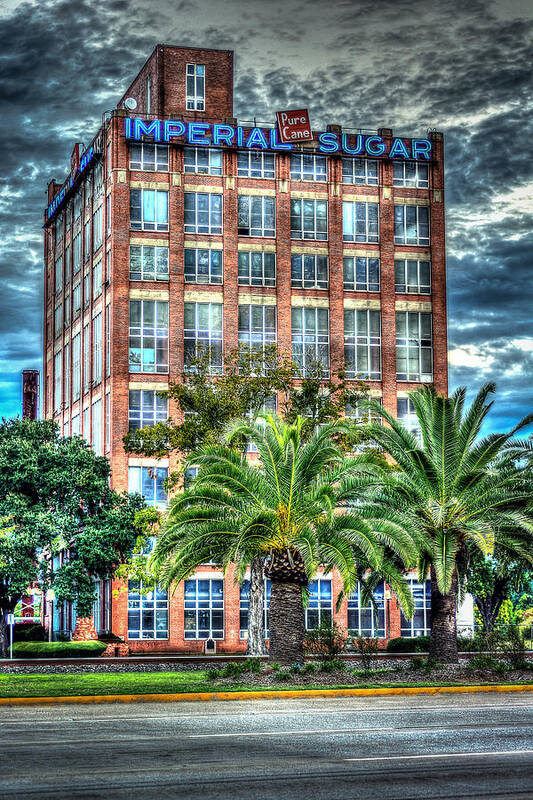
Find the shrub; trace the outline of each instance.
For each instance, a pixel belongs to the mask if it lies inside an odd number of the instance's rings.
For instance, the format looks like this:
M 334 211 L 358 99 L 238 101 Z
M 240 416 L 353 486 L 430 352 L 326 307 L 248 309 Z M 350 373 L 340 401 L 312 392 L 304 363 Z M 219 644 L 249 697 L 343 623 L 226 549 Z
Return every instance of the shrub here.
M 47 631 L 41 624 L 32 622 L 28 623 L 24 623 L 16 624 L 13 629 L 13 642 L 24 642 L 28 641 L 35 642 L 43 642 L 47 640 Z
M 457 644 L 459 652 L 469 652 L 481 650 L 480 646 L 481 642 L 480 643 L 479 637 L 459 636 L 457 638 Z
M 429 651 L 429 636 L 421 636 L 419 637 L 400 637 L 392 639 L 387 643 L 387 652 L 394 653 L 427 652 Z
M 526 652 L 525 635 L 517 624 L 509 624 L 506 633 L 502 638 L 498 648 L 501 652 L 503 657 L 513 669 L 521 668 L 526 662 Z
M 247 671 L 256 674 L 260 674 L 261 670 L 261 662 L 259 658 L 255 657 L 252 657 L 247 659 L 245 663 L 247 667 Z
M 318 670 L 320 671 L 327 672 L 342 671 L 346 670 L 346 664 L 342 660 L 338 659 L 333 659 L 325 661 L 318 663 Z
M 322 622 L 319 627 L 307 632 L 305 637 L 304 644 L 307 651 L 320 656 L 326 660 L 335 660 L 345 647 L 347 639 L 346 631 L 335 623 L 326 620 Z
M 354 643 L 359 654 L 363 671 L 367 673 L 372 671 L 375 667 L 376 658 L 378 651 L 378 640 L 375 638 L 366 638 L 358 636 L 354 639 Z
M 13 645 L 13 658 L 78 658 L 97 657 L 105 651 L 107 645 L 103 642 L 97 641 L 89 641 L 85 642 L 18 642 Z
M 505 672 L 508 669 L 505 663 L 488 654 L 482 653 L 471 658 L 468 664 L 469 668 L 474 669 L 495 671 L 501 673 Z
M 211 668 L 207 670 L 207 677 L 209 680 L 213 680 L 217 679 L 221 677 L 221 672 L 219 669 L 215 668 Z
M 312 662 L 308 662 L 303 668 L 303 672 L 306 674 L 313 674 L 317 671 L 317 666 Z

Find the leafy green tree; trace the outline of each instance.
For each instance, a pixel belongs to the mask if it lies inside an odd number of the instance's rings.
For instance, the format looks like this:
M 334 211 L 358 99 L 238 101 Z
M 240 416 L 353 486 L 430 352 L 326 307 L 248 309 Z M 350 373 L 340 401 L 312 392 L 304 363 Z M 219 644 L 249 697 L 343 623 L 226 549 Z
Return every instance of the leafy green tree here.
M 303 659 L 304 623 L 303 592 L 320 565 L 338 570 L 346 593 L 352 593 L 359 577 L 367 568 L 394 588 L 403 606 L 410 612 L 411 597 L 399 568 L 389 554 L 392 550 L 405 566 L 415 558 L 414 543 L 391 508 L 376 516 L 373 506 L 354 507 L 359 496 L 358 473 L 369 466 L 369 457 L 346 458 L 336 439 L 347 428 L 346 424 L 331 424 L 316 430 L 306 442 L 301 436 L 305 421 L 300 416 L 292 426 L 274 415 L 267 415 L 261 424 L 238 421 L 231 425 L 226 435 L 227 444 L 205 447 L 191 457 L 200 469 L 191 487 L 172 499 L 166 524 L 157 541 L 152 562 L 158 581 L 167 587 L 184 579 L 203 563 L 214 558 L 225 570 L 230 563 L 236 563 L 240 576 L 256 556 L 266 558 L 265 573 L 271 580 L 270 633 L 270 658 L 281 663 L 301 663 Z M 249 463 L 244 455 L 227 445 L 241 437 L 255 443 L 260 458 L 256 464 Z
M 321 364 L 311 365 L 306 377 L 301 378 L 294 363 L 271 346 L 259 351 L 242 347 L 225 358 L 223 373 L 212 375 L 210 368 L 209 352 L 205 350 L 195 359 L 190 370 L 183 373 L 178 381 L 170 384 L 168 392 L 163 393 L 178 407 L 184 421 L 170 420 L 129 433 L 123 438 L 126 451 L 147 456 L 163 457 L 173 452 L 184 458 L 199 447 L 220 443 L 227 425 L 233 420 L 259 414 L 268 398 L 278 396 L 281 415 L 291 423 L 302 415 L 301 438 L 309 438 L 317 425 L 327 424 L 342 417 L 347 406 L 355 406 L 367 393 L 364 384 L 351 382 L 349 387 L 341 373 L 331 380 L 323 380 Z M 260 655 L 266 652 L 264 642 L 263 555 L 259 554 L 251 563 L 249 597 L 248 654 Z M 339 444 L 348 450 L 363 439 L 362 426 L 353 425 L 339 435 Z M 183 479 L 183 468 L 170 475 L 169 488 L 177 487 Z M 237 450 L 243 451 L 246 443 L 237 437 L 232 444 Z M 130 566 L 137 572 L 141 567 L 142 562 L 136 557 Z
M 529 416 L 507 433 L 480 437 L 480 429 L 492 405 L 486 398 L 494 391 L 494 384 L 487 384 L 479 392 L 469 408 L 464 408 L 466 389 L 461 387 L 449 398 L 438 395 L 431 386 L 409 393 L 415 408 L 421 431 L 421 441 L 385 410 L 379 409 L 388 426 L 374 423 L 369 426 L 369 434 L 395 462 L 396 470 L 383 470 L 380 479 L 367 478 L 368 497 L 385 509 L 394 509 L 415 533 L 420 555 L 418 564 L 420 576 L 431 575 L 431 628 L 430 656 L 446 662 L 457 662 L 457 626 L 456 621 L 458 578 L 468 557 L 468 548 L 489 556 L 493 551 L 495 542 L 508 553 L 532 562 L 533 490 L 528 471 L 516 469 L 515 461 L 524 451 L 524 443 L 513 439 L 514 435 L 533 419 Z
M 60 438 L 57 425 L 51 421 L 37 421 L 14 419 L 0 423 L 0 518 L 4 519 L 0 531 L 0 652 L 6 652 L 5 614 L 13 612 L 17 603 L 33 583 L 38 583 L 42 589 L 53 588 L 58 600 L 68 599 L 75 602 L 79 616 L 90 616 L 94 600 L 94 579 L 109 578 L 117 566 L 131 554 L 138 532 L 134 516 L 144 504 L 141 498 L 120 495 L 109 488 L 110 469 L 106 458 L 96 456 L 93 450 L 79 437 Z M 52 558 L 63 550 L 69 555 L 62 567 L 52 570 Z
M 513 556 L 497 546 L 492 555 L 484 556 L 478 552 L 472 555 L 467 571 L 465 586 L 466 590 L 472 595 L 481 620 L 483 636 L 493 632 L 496 623 L 500 620 L 500 612 L 507 600 L 513 611 L 512 597 L 529 589 L 533 576 L 531 560 L 521 559 Z M 512 618 L 508 622 L 515 622 Z

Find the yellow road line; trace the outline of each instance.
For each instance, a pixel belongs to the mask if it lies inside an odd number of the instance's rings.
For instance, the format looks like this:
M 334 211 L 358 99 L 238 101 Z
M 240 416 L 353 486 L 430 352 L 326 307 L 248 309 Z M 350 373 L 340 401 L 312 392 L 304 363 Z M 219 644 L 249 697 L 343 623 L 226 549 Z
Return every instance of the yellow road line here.
M 184 702 L 234 700 L 291 699 L 322 697 L 329 697 L 415 695 L 427 695 L 490 692 L 506 693 L 513 692 L 533 692 L 533 684 L 505 684 L 501 685 L 474 685 L 423 687 L 365 688 L 283 690 L 197 692 L 173 694 L 88 695 L 80 696 L 0 698 L 0 705 L 49 705 L 69 703 L 76 704 L 155 702 Z

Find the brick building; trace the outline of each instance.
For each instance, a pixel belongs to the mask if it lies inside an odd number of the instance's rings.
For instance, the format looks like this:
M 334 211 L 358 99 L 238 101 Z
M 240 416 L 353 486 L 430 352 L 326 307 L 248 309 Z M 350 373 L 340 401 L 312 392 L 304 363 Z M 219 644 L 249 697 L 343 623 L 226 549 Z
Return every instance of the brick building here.
M 417 139 L 393 136 L 393 130 L 347 130 L 331 124 L 310 143 L 283 144 L 274 125 L 240 122 L 233 117 L 233 52 L 158 45 L 88 147 L 74 147 L 69 176 L 63 184 L 49 182 L 45 226 L 44 416 L 56 419 L 65 435 L 80 434 L 111 462 L 113 488 L 142 492 L 150 503 L 165 504 L 163 482 L 173 462 L 127 456 L 121 441 L 129 427 L 141 427 L 168 416 L 167 404 L 155 394 L 177 378 L 200 344 L 211 345 L 213 371 L 221 368 L 223 354 L 243 343 L 275 343 L 305 370 L 311 361 L 321 360 L 325 376 L 346 367 L 348 378 L 367 380 L 372 394 L 391 412 L 414 424 L 406 392 L 429 381 L 441 392 L 447 391 L 443 144 L 441 133 Z M 131 650 L 197 650 L 208 636 L 218 640 L 218 651 L 243 649 L 246 623 L 246 590 L 208 564 L 169 599 L 165 593 L 143 595 L 138 586 L 102 585 L 96 611 L 96 627 L 123 636 Z M 344 627 L 384 637 L 427 632 L 429 592 L 411 577 L 417 609 L 413 622 L 402 619 L 396 602 L 382 587 L 378 619 L 353 596 L 335 616 Z M 312 624 L 329 611 L 340 586 L 337 576 L 320 575 L 312 585 L 307 623 Z M 54 609 L 55 629 L 70 630 L 73 612 L 66 606 Z

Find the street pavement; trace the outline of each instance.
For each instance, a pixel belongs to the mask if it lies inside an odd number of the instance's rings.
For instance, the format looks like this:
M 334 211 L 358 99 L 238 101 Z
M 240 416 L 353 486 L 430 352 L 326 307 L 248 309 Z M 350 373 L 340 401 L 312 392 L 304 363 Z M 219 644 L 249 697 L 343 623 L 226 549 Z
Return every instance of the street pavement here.
M 0 800 L 77 798 L 162 800 L 166 798 L 250 800 L 322 800 L 366 800 L 373 797 L 382 800 L 494 798 L 533 800 L 533 694 L 492 694 L 178 703 L 115 704 L 86 706 L 8 707 L 0 708 Z

